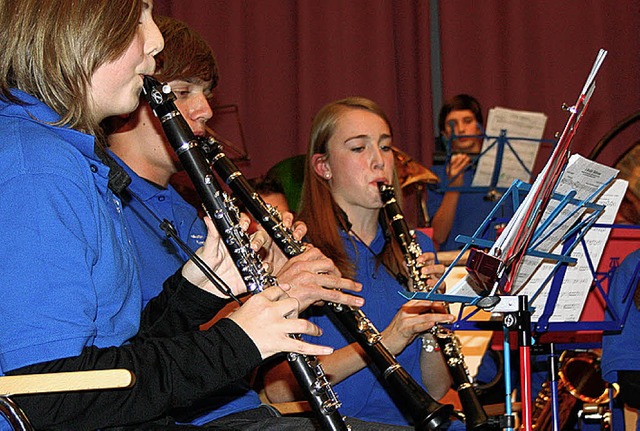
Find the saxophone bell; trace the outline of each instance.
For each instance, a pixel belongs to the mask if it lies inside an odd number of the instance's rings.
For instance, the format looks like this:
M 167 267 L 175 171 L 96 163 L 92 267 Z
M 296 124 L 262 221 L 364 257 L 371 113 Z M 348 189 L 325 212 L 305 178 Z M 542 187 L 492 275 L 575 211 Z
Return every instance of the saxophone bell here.
M 608 383 L 601 378 L 600 357 L 591 351 L 575 351 L 565 350 L 560 357 L 560 367 L 558 371 L 558 383 L 557 387 L 559 408 L 557 421 L 561 430 L 576 418 L 580 413 L 577 405 L 578 401 L 583 402 L 581 412 L 584 420 L 591 420 L 595 416 L 604 425 L 610 415 L 608 411 L 608 404 L 610 400 Z M 550 382 L 545 382 L 533 403 L 532 422 L 532 429 L 538 431 L 551 430 L 553 421 L 551 398 L 551 387 Z M 612 398 L 617 396 L 620 387 L 616 384 L 612 384 Z

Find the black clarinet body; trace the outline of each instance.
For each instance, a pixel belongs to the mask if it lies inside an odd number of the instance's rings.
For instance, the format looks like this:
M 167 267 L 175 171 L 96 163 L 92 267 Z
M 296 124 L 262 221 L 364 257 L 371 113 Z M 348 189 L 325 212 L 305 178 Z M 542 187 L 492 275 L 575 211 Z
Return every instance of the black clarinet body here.
M 428 291 L 427 278 L 421 271 L 422 265 L 416 260 L 423 253 L 413 234 L 409 228 L 399 204 L 396 199 L 393 186 L 382 183 L 378 183 L 384 210 L 392 231 L 402 251 L 412 285 L 413 291 Z
M 199 141 L 173 102 L 174 96 L 169 87 L 160 83 L 152 77 L 144 76 L 144 93 L 155 115 L 159 118 L 168 140 L 193 183 L 207 213 L 212 219 L 250 292 L 255 293 L 277 284 L 276 278 L 267 272 L 259 256 L 250 246 L 250 239 L 239 225 L 239 211 L 227 194 L 220 187 L 200 146 Z M 324 430 L 345 431 L 349 429 L 338 409 L 340 404 L 316 357 L 289 352 L 287 359 L 296 378 Z M 299 339 L 299 334 L 290 336 Z
M 383 376 L 392 395 L 410 412 L 417 430 L 436 430 L 447 424 L 454 408 L 448 404 L 440 404 L 425 391 L 398 362 L 394 355 L 382 343 L 380 333 L 360 309 L 336 304 L 326 304 L 326 310 L 334 315 L 354 338 L 367 354 Z M 291 230 L 283 225 L 279 212 L 274 208 L 266 204 L 233 162 L 223 153 L 221 146 L 209 136 L 207 146 L 207 155 L 214 169 L 243 203 L 249 213 L 263 226 L 288 258 L 301 254 L 305 249 L 304 244 L 293 237 Z
M 458 394 L 465 417 L 466 430 L 471 431 L 487 431 L 495 428 L 496 422 L 489 419 L 483 407 L 478 398 L 475 387 L 462 353 L 459 340 L 453 332 L 446 328 L 435 326 L 432 331 L 435 339 L 438 344 L 443 355 L 454 383 L 454 388 Z
M 431 331 L 443 355 L 460 400 L 465 417 L 466 429 L 470 431 L 482 431 L 490 428 L 488 418 L 478 398 L 461 351 L 459 341 L 453 332 L 437 325 Z M 428 291 L 427 278 L 420 270 L 421 266 L 417 261 L 422 251 L 413 234 L 409 228 L 399 204 L 396 199 L 393 186 L 379 183 L 379 188 L 386 215 L 393 233 L 402 250 L 412 284 L 412 288 L 417 291 Z

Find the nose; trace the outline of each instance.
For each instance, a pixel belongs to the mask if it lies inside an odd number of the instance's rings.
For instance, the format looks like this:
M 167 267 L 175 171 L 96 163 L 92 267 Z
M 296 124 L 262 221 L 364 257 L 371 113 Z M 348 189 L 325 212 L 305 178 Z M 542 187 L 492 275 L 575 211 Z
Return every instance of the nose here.
M 466 135 L 468 130 L 467 129 L 467 125 L 466 125 L 461 121 L 456 121 L 455 124 L 455 134 L 459 136 L 462 135 Z
M 473 133 L 473 126 L 474 128 L 475 124 L 459 124 L 458 129 L 459 127 L 459 134 L 462 135 L 472 135 Z
M 160 30 L 152 19 L 149 19 L 147 24 L 145 25 L 144 34 L 145 39 L 144 48 L 145 53 L 149 55 L 154 56 L 163 50 L 164 46 L 164 40 Z
M 213 113 L 208 100 L 204 94 L 200 93 L 193 97 L 189 106 L 188 114 L 190 119 L 195 122 L 204 124 L 213 117 Z
M 372 154 L 372 165 L 373 169 L 384 169 L 385 165 L 385 161 L 384 154 L 381 150 L 381 149 L 376 147 L 373 151 Z

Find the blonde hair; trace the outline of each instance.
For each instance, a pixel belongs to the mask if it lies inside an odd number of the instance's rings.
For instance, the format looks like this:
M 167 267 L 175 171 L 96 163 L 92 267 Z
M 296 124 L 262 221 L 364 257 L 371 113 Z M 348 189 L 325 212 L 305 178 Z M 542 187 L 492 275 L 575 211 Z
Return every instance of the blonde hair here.
M 15 103 L 25 103 L 10 93 L 10 89 L 15 88 L 30 94 L 46 104 L 62 117 L 55 125 L 63 125 L 96 135 L 100 130 L 98 121 L 90 108 L 88 94 L 91 78 L 98 67 L 121 56 L 126 50 L 136 34 L 142 8 L 142 0 L 0 0 L 0 29 L 0 97 Z
M 313 156 L 317 154 L 327 155 L 328 149 L 328 142 L 335 132 L 339 120 L 343 114 L 351 110 L 358 109 L 365 110 L 375 114 L 385 121 L 393 135 L 390 121 L 379 105 L 368 99 L 361 97 L 350 97 L 326 104 L 315 116 L 312 124 L 308 149 L 305 162 L 304 175 L 299 218 L 307 224 L 308 230 L 307 239 L 333 260 L 344 276 L 350 278 L 355 277 L 355 267 L 345 251 L 343 242 L 340 236 L 340 230 L 348 231 L 348 221 L 344 213 L 333 199 L 328 182 L 316 173 L 312 164 Z M 406 272 L 401 264 L 402 255 L 394 241 L 391 247 L 386 247 L 380 255 L 382 262 L 394 271 Z M 396 192 L 400 191 L 396 170 L 394 166 L 393 183 Z M 396 193 L 397 198 L 401 199 L 401 193 Z M 382 217 L 383 228 L 387 227 Z

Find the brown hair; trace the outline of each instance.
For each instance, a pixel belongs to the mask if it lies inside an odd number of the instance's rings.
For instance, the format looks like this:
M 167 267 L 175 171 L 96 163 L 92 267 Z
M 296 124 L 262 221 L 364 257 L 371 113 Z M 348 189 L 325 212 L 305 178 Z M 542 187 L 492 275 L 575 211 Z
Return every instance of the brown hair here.
M 156 78 L 164 82 L 197 78 L 203 81 L 211 81 L 211 89 L 217 86 L 219 74 L 215 57 L 210 47 L 202 37 L 183 22 L 173 18 L 157 15 L 155 20 L 165 40 L 164 50 L 156 56 Z
M 3 1 L 0 16 L 0 29 L 0 97 L 15 103 L 24 103 L 10 93 L 10 88 L 17 88 L 39 99 L 59 114 L 62 118 L 54 124 L 64 125 L 96 135 L 100 130 L 98 122 L 90 108 L 88 94 L 91 77 L 98 67 L 121 56 L 126 50 L 135 36 L 142 8 L 142 0 L 18 0 Z
M 312 163 L 312 157 L 316 154 L 327 154 L 328 148 L 328 142 L 335 132 L 339 120 L 344 113 L 350 110 L 359 109 L 368 111 L 378 116 L 385 121 L 393 135 L 390 121 L 379 105 L 368 99 L 361 97 L 349 97 L 325 105 L 316 115 L 312 124 L 309 145 L 305 162 L 304 173 L 304 180 L 302 192 L 299 218 L 307 224 L 308 230 L 307 238 L 333 260 L 344 276 L 350 278 L 355 277 L 355 265 L 349 259 L 340 236 L 340 229 L 349 231 L 346 216 L 333 199 L 328 181 L 315 173 Z M 405 272 L 401 263 L 402 256 L 394 240 L 392 247 L 386 247 L 381 254 L 382 261 L 390 268 L 395 271 Z M 396 192 L 400 190 L 396 171 L 394 167 L 393 184 Z M 382 218 L 383 228 L 387 228 Z M 398 200 L 401 193 L 396 193 Z
M 467 94 L 459 94 L 446 101 L 445 103 L 441 108 L 439 115 L 438 124 L 441 135 L 446 132 L 445 125 L 446 118 L 452 111 L 469 110 L 474 114 L 476 120 L 480 126 L 483 126 L 483 116 L 481 107 L 477 99 Z
M 219 78 L 217 63 L 214 55 L 210 47 L 202 37 L 185 23 L 174 18 L 155 14 L 154 20 L 164 38 L 164 49 L 155 56 L 156 66 L 154 75 L 160 82 L 168 82 L 178 80 L 193 81 L 197 79 L 207 82 L 211 82 L 209 90 L 213 89 L 217 85 Z M 113 116 L 105 119 L 102 123 L 103 129 L 107 135 L 114 133 L 130 121 L 133 116 Z M 140 95 L 141 100 L 145 100 L 143 95 Z

